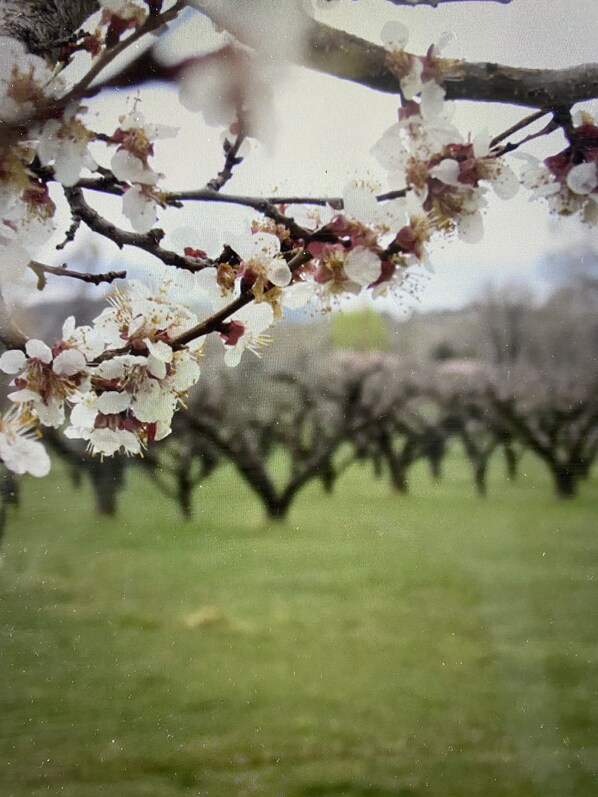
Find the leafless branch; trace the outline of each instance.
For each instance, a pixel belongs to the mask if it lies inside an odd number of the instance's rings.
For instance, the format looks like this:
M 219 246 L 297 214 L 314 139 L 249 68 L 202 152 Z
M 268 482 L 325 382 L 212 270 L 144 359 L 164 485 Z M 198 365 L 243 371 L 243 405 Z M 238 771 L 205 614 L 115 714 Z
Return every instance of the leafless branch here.
M 152 254 L 164 264 L 194 272 L 213 265 L 211 261 L 198 258 L 187 257 L 161 247 L 160 242 L 164 236 L 164 232 L 159 229 L 154 229 L 145 234 L 131 232 L 120 229 L 105 219 L 87 203 L 84 197 L 82 188 L 77 187 L 65 188 L 64 192 L 71 209 L 74 218 L 79 218 L 93 231 L 111 240 L 121 249 L 125 246 L 132 246 Z
M 462 62 L 454 63 L 448 62 L 443 82 L 447 100 L 463 100 L 499 102 L 541 109 L 570 104 L 598 97 L 598 63 L 588 64 L 560 70 L 517 68 L 488 62 L 472 63 Z M 383 47 L 350 34 L 314 21 L 310 24 L 307 47 L 303 52 L 302 63 L 310 68 L 384 92 L 400 94 L 400 82 L 388 65 L 387 52 Z
M 200 189 L 187 191 L 171 192 L 167 193 L 165 199 L 166 203 L 190 201 L 209 202 L 217 202 L 247 206 L 267 215 L 271 208 L 268 206 L 283 205 L 298 205 L 329 206 L 336 210 L 343 210 L 343 199 L 339 197 L 315 197 L 294 195 L 283 196 L 257 197 L 218 193 L 209 189 Z M 376 196 L 377 201 L 382 202 L 404 197 L 407 192 L 406 188 L 380 194 Z M 92 180 L 83 187 L 92 188 Z
M 534 113 L 524 118 L 493 138 L 490 143 L 490 147 L 494 148 L 511 135 L 523 129 L 541 118 L 549 112 L 542 110 Z
M 232 178 L 234 167 L 242 162 L 243 158 L 238 156 L 239 150 L 245 138 L 245 134 L 241 131 L 232 144 L 226 137 L 224 145 L 225 161 L 223 168 L 216 177 L 211 179 L 206 185 L 206 189 L 218 192 Z
M 491 2 L 508 5 L 512 0 L 388 0 L 388 2 L 398 6 L 405 6 L 409 7 L 426 6 L 436 8 L 440 5 L 445 3 L 464 2 Z
M 38 278 L 43 279 L 45 274 L 51 274 L 56 276 L 73 278 L 88 283 L 96 285 L 103 283 L 111 283 L 118 279 L 126 279 L 127 275 L 126 271 L 114 271 L 98 274 L 87 273 L 74 271 L 65 267 L 55 267 L 36 261 L 30 261 L 29 266 L 38 276 Z

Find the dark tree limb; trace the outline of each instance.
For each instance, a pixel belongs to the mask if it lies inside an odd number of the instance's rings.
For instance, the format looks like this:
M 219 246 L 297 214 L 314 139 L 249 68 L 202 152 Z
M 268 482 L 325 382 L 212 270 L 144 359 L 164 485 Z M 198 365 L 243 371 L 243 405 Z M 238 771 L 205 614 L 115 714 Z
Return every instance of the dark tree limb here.
M 394 5 L 410 7 L 426 6 L 436 8 L 442 4 L 460 2 L 462 3 L 467 2 L 491 2 L 508 5 L 512 0 L 387 0 Z
M 446 72 L 442 83 L 448 100 L 467 100 L 505 103 L 541 109 L 567 105 L 598 97 L 598 63 L 588 64 L 559 70 L 517 68 L 489 62 L 471 63 L 446 61 Z M 302 63 L 310 68 L 387 93 L 401 94 L 400 82 L 388 64 L 388 52 L 381 46 L 315 21 L 309 27 L 308 45 L 303 54 Z
M 77 186 L 63 189 L 71 210 L 74 218 L 79 218 L 93 231 L 111 240 L 121 249 L 125 246 L 132 246 L 143 250 L 153 255 L 166 265 L 172 266 L 194 272 L 214 264 L 210 261 L 184 256 L 161 247 L 160 242 L 164 236 L 164 232 L 156 228 L 145 234 L 125 231 L 105 219 L 87 203 L 84 197 L 82 188 Z
M 50 274 L 56 276 L 72 278 L 77 280 L 96 285 L 103 283 L 111 283 L 118 279 L 126 279 L 127 274 L 126 271 L 113 271 L 97 274 L 76 271 L 63 267 L 55 267 L 35 261 L 31 261 L 29 266 L 37 275 L 39 279 L 44 279 L 44 274 Z

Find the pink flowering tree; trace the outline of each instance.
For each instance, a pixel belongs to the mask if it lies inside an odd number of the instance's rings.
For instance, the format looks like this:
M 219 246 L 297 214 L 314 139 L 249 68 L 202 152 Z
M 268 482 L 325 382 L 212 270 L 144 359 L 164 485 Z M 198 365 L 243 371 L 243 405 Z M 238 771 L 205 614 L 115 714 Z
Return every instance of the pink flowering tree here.
M 347 296 L 400 296 L 409 288 L 411 275 L 429 264 L 431 243 L 440 238 L 477 241 L 483 236 L 483 214 L 490 191 L 507 201 L 520 189 L 546 204 L 546 213 L 575 216 L 588 225 L 598 221 L 598 126 L 582 103 L 598 96 L 598 64 L 559 70 L 526 69 L 443 57 L 444 42 L 431 43 L 424 52 L 410 52 L 400 6 L 437 5 L 451 0 L 391 0 L 378 44 L 325 25 L 318 0 L 187 0 L 0 0 L 0 290 L 4 297 L 31 272 L 39 289 L 50 283 L 82 282 L 115 287 L 102 312 L 86 327 L 66 317 L 59 340 L 43 341 L 15 324 L 8 301 L 0 303 L 2 353 L 0 368 L 10 382 L 9 409 L 0 420 L 0 459 L 11 472 L 45 476 L 51 465 L 43 443 L 44 428 L 84 442 L 92 456 L 142 455 L 149 445 L 170 435 L 174 416 L 199 378 L 206 337 L 219 337 L 224 361 L 231 368 L 268 344 L 271 329 L 287 311 L 311 304 L 327 312 Z M 388 176 L 383 189 L 364 178 L 340 187 L 337 195 L 239 195 L 226 190 L 237 168 L 250 169 L 250 141 L 269 136 L 269 111 L 284 59 L 373 90 L 394 94 L 398 100 L 385 128 L 372 130 L 371 155 Z M 206 183 L 169 190 L 154 160 L 162 142 L 178 135 L 166 106 L 161 120 L 146 119 L 143 100 L 146 87 L 159 81 L 176 89 L 167 96 L 223 131 L 223 157 Z M 141 254 L 148 267 L 148 279 L 130 279 L 125 269 L 84 272 L 67 261 L 86 227 L 92 235 Z M 170 215 L 193 202 L 221 209 L 227 244 L 214 250 L 206 225 L 178 244 L 167 244 L 164 228 Z M 459 130 L 453 120 L 454 103 L 467 100 L 521 106 L 521 119 L 506 130 Z M 160 44 L 197 15 L 213 21 L 210 43 L 191 56 L 165 59 Z M 105 96 L 116 90 L 136 95 L 126 114 L 107 119 Z M 527 154 L 526 145 L 542 136 L 554 141 L 554 154 L 540 161 Z M 236 222 L 231 207 L 251 208 L 255 219 L 247 225 Z M 47 263 L 50 245 L 66 252 L 64 267 Z M 195 308 L 198 297 L 210 308 L 203 315 Z M 201 147 L 180 157 L 203 157 Z

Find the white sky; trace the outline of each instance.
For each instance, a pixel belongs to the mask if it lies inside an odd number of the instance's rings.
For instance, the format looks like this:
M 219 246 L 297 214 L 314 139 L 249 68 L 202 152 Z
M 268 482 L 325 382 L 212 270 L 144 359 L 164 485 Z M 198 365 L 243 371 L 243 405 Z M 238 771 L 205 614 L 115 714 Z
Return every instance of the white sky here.
M 371 147 L 396 118 L 397 98 L 291 66 L 276 86 L 276 134 L 267 145 L 256 144 L 225 190 L 234 193 L 300 192 L 317 195 L 339 195 L 350 178 L 376 177 L 385 190 L 385 176 L 370 154 Z M 322 12 L 320 18 L 328 24 L 345 29 L 376 42 L 384 22 L 395 18 L 410 29 L 409 50 L 421 53 L 447 29 L 458 37 L 447 55 L 473 60 L 492 60 L 518 66 L 556 68 L 597 60 L 598 0 L 514 0 L 509 6 L 487 2 L 446 4 L 437 8 L 399 8 L 386 0 L 342 0 L 335 9 Z M 481 291 L 488 282 L 530 281 L 540 286 L 536 265 L 545 252 L 584 239 L 598 243 L 596 232 L 589 234 L 577 221 L 551 222 L 542 203 L 529 203 L 523 193 L 505 204 L 491 197 L 485 220 L 484 242 L 473 246 L 454 241 L 437 244 L 431 255 L 437 271 L 422 294 L 421 309 L 462 304 Z M 206 127 L 201 116 L 183 111 L 173 91 L 155 88 L 144 93 L 141 108 L 147 120 L 181 126 L 177 140 L 157 142 L 155 166 L 166 174 L 164 187 L 182 190 L 200 187 L 221 168 L 220 129 Z M 161 216 L 159 224 L 169 230 L 187 228 L 186 242 L 216 254 L 220 245 L 238 234 L 238 226 L 255 214 L 192 203 L 182 211 L 171 210 Z M 455 123 L 464 134 L 486 128 L 495 135 L 530 111 L 500 105 L 461 103 Z M 197 51 L 215 38 L 213 33 L 198 14 L 192 24 L 180 27 L 171 40 L 177 54 Z M 106 131 L 116 128 L 116 118 L 129 107 L 124 91 L 100 99 L 91 107 L 100 114 L 91 124 L 99 128 L 101 119 L 107 117 Z M 544 157 L 563 148 L 558 133 L 529 151 Z M 125 266 L 150 260 L 130 249 L 125 254 Z M 75 248 L 48 257 L 48 262 L 62 263 Z M 123 256 L 109 243 L 104 248 L 109 259 Z M 112 218 L 124 228 L 127 222 L 118 212 L 118 200 Z M 278 0 L 250 0 L 261 6 Z M 585 106 L 597 113 L 597 102 Z M 272 31 L 267 35 L 283 37 L 283 32 Z

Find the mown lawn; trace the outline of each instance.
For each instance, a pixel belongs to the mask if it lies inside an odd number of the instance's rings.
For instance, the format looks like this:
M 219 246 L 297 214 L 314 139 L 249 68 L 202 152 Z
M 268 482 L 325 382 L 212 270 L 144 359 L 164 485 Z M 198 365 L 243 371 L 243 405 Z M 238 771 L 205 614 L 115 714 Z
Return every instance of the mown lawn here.
M 87 489 L 76 493 L 58 471 L 49 480 L 25 482 L 22 507 L 11 517 L 2 548 L 0 668 L 0 797 L 142 797 L 269 795 L 276 797 L 420 797 L 525 797 L 578 797 L 598 794 L 598 485 L 594 478 L 574 502 L 557 503 L 540 465 L 526 461 L 519 481 L 505 482 L 497 462 L 486 501 L 474 497 L 466 465 L 455 455 L 441 484 L 432 485 L 423 469 L 413 473 L 411 496 L 398 497 L 358 465 L 347 471 L 330 499 L 314 484 L 301 494 L 286 524 L 265 523 L 260 505 L 231 471 L 218 472 L 197 492 L 196 518 L 187 525 L 142 475 L 135 474 L 116 521 L 95 518 Z

